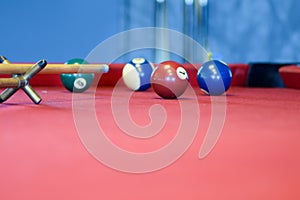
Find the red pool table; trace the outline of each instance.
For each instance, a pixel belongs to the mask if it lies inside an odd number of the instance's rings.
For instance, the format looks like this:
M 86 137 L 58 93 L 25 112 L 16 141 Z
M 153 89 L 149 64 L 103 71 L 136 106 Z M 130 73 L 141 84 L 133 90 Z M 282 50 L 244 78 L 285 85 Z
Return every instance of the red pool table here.
M 101 78 L 99 87 L 87 91 L 74 98 L 73 94 L 69 92 L 60 85 L 53 82 L 46 84 L 37 77 L 33 82 L 34 87 L 43 99 L 40 105 L 34 105 L 21 90 L 0 106 L 1 113 L 0 118 L 1 125 L 0 138 L 0 199 L 52 199 L 90 199 L 173 199 L 188 200 L 211 199 L 284 199 L 295 200 L 300 198 L 300 90 L 284 88 L 245 88 L 245 66 L 239 65 L 238 73 L 234 73 L 234 83 L 225 96 L 211 98 L 203 94 L 195 84 L 178 100 L 165 100 L 158 97 L 152 90 L 133 93 L 123 86 L 109 83 L 111 76 Z M 198 110 L 189 110 L 189 114 L 184 116 L 187 121 L 195 122 L 194 116 L 199 116 L 194 136 L 182 155 L 173 162 L 159 169 L 142 173 L 127 172 L 121 169 L 124 163 L 137 168 L 148 163 L 130 163 L 126 157 L 114 157 L 115 161 L 114 166 L 120 165 L 120 171 L 117 167 L 111 167 L 97 158 L 91 147 L 86 145 L 83 131 L 79 132 L 74 105 L 83 105 L 82 110 L 90 108 L 95 111 L 94 116 L 108 139 L 118 147 L 129 152 L 145 153 L 159 150 L 175 138 L 183 116 L 180 109 L 180 104 L 197 106 Z M 157 105 L 165 110 L 166 122 L 157 134 L 147 138 L 135 138 L 124 133 L 116 121 L 116 117 L 121 121 L 123 116 L 114 116 L 113 107 L 127 106 L 133 121 L 139 126 L 144 126 L 156 120 L 155 116 L 150 117 L 151 109 Z M 199 152 L 207 137 L 207 132 L 220 113 L 213 115 L 213 106 L 224 108 L 224 123 L 217 139 L 208 154 L 199 158 Z M 109 73 L 116 73 L 115 77 L 121 76 L 117 66 Z M 42 80 L 53 80 L 58 78 L 42 76 Z M 101 143 L 94 142 L 95 148 L 102 149 Z M 107 151 L 104 159 L 114 156 Z M 170 150 L 168 155 L 172 158 L 174 152 Z M 94 104 L 89 104 L 92 96 Z M 189 128 L 185 133 L 189 136 Z

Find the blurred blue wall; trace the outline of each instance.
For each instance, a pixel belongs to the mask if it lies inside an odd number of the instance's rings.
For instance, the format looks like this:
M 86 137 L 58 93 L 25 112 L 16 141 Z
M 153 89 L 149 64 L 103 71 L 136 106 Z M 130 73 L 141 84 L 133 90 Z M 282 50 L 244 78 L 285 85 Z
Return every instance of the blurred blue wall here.
M 4 55 L 12 61 L 21 61 L 32 62 L 44 58 L 51 62 L 64 62 L 75 57 L 85 57 L 98 44 L 113 35 L 128 29 L 155 25 L 155 7 L 154 0 L 60 0 L 29 0 L 25 1 L 13 0 L 2 1 L 0 14 L 1 24 L 1 32 L 0 55 Z M 219 0 L 208 0 L 208 17 L 209 15 L 207 41 L 206 48 L 216 56 L 230 63 L 259 61 L 290 62 L 300 60 L 300 0 L 229 0 L 225 1 Z M 167 26 L 180 32 L 184 32 L 184 14 L 183 10 L 184 0 L 167 0 Z
M 43 58 L 53 62 L 64 62 L 75 57 L 80 57 L 84 58 L 97 44 L 119 31 L 119 19 L 118 15 L 120 6 L 118 0 L 109 0 L 105 1 L 99 0 L 28 0 L 24 1 L 16 0 L 2 0 L 0 5 L 1 7 L 0 15 L 1 23 L 1 29 L 0 34 L 1 38 L 0 49 L 0 54 L 5 56 L 12 61 L 27 61 L 32 62 Z
M 212 50 L 221 54 L 224 59 L 233 62 L 268 61 L 282 62 L 287 61 L 300 61 L 300 14 L 299 10 L 300 6 L 300 1 L 296 0 L 230 0 L 224 1 L 210 0 L 210 15 L 209 36 L 210 46 Z

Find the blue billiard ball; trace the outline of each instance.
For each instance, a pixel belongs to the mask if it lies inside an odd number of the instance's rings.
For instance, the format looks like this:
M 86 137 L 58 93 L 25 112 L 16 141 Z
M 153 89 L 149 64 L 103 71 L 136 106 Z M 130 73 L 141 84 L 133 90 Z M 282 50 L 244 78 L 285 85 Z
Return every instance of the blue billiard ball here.
M 231 84 L 232 80 L 232 73 L 230 69 L 227 64 L 222 61 L 216 60 L 210 60 L 202 65 L 198 71 L 197 76 L 197 81 L 199 86 L 203 92 L 209 95 L 221 95 L 226 92 L 229 88 Z
M 151 62 L 148 61 L 144 58 L 134 58 L 126 64 L 123 68 L 122 73 L 122 77 L 125 84 L 128 88 L 134 91 L 142 91 L 146 90 L 151 87 L 150 79 L 154 68 Z

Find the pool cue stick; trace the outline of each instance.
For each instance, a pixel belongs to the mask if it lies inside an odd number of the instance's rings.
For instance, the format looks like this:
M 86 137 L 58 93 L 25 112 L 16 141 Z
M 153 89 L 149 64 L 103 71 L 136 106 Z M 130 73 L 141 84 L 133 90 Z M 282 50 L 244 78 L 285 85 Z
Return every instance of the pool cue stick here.
M 21 81 L 17 78 L 0 78 L 0 88 L 17 88 L 21 87 Z
M 107 73 L 109 70 L 109 66 L 106 64 L 49 64 L 39 73 L 42 74 L 51 74 L 70 73 Z M 31 63 L 2 63 L 4 64 L 0 64 L 0 74 L 23 74 L 31 68 L 33 64 Z
M 11 78 L 0 78 L 0 88 L 17 88 L 21 87 L 25 85 L 25 83 L 21 83 L 23 82 L 19 79 L 15 77 Z M 5 64 L 10 64 L 10 63 L 6 57 L 4 56 L 0 56 L 0 63 Z
M 8 85 L 5 87 L 10 87 L 6 89 L 0 94 L 0 103 L 2 103 L 8 99 L 14 94 L 16 93 L 16 92 L 19 88 L 21 84 L 20 85 L 20 80 L 17 78 L 2 78 L 4 79 L 0 79 L 0 82 L 2 82 L 2 86 L 4 87 L 6 83 Z M 0 63 L 9 64 L 9 62 L 5 56 L 0 56 Z
M 13 74 L 11 80 L 2 80 L 7 83 L 17 82 L 17 83 L 18 84 L 14 83 L 14 85 L 9 85 L 6 87 L 11 88 L 19 88 L 21 87 L 24 92 L 29 96 L 32 101 L 36 104 L 40 103 L 42 99 L 38 94 L 30 85 L 28 82 L 22 81 L 19 79 L 17 74 Z M 0 56 L 0 63 L 11 64 L 5 56 Z M 4 94 L 13 94 L 18 90 L 16 89 L 9 89 L 7 92 L 6 90 Z M 27 80 L 23 78 L 22 80 Z M 4 85 L 3 83 L 2 88 Z M 27 78 L 29 81 L 28 77 Z
M 205 49 L 208 50 L 209 48 L 209 42 L 208 38 L 209 32 L 209 0 L 207 0 L 206 3 L 206 4 L 201 5 L 200 3 L 200 5 L 203 11 L 203 15 L 204 31 L 203 37 L 204 41 L 203 44 Z
M 155 52 L 155 62 L 158 63 L 163 62 L 161 61 L 169 60 L 170 58 L 170 53 L 163 50 L 161 50 L 164 49 L 169 49 L 169 39 L 168 35 L 165 31 L 161 31 L 161 33 L 158 29 L 158 32 L 155 33 L 155 46 L 161 48 L 163 48 L 161 49 L 156 49 Z M 167 28 L 168 24 L 167 5 L 167 4 L 166 0 L 155 0 L 155 27 L 160 28 Z
M 41 60 L 29 68 L 24 75 L 13 75 L 13 78 L 19 79 L 20 82 L 21 80 L 21 86 L 16 88 L 8 88 L 1 93 L 0 96 L 0 103 L 2 103 L 8 99 L 17 92 L 20 87 L 23 89 L 24 87 L 28 85 L 29 80 L 35 75 L 41 71 L 42 69 L 46 67 L 47 63 L 45 60 Z M 41 99 L 33 89 L 29 86 L 24 90 L 35 104 L 39 104 L 41 100 Z
M 194 1 L 194 31 L 193 36 L 196 41 L 202 45 L 203 45 L 202 39 L 201 36 L 202 25 L 201 20 L 201 16 L 200 1 Z
M 131 1 L 127 0 L 123 0 L 122 2 L 121 11 L 121 19 L 120 17 L 121 25 L 121 31 L 126 31 L 130 29 L 132 24 L 132 19 L 131 15 L 132 15 L 131 9 L 132 9 L 131 5 L 132 5 Z M 126 38 L 123 37 L 122 41 L 120 43 L 120 48 L 122 52 L 126 52 L 129 48 L 130 49 L 131 40 L 133 40 L 130 37 Z M 130 61 L 130 54 L 126 54 L 122 56 L 125 62 L 127 62 L 129 59 Z
M 39 104 L 40 103 L 42 99 L 41 98 L 33 88 L 28 84 L 30 79 L 37 74 L 45 67 L 46 67 L 47 63 L 45 60 L 41 60 L 38 64 L 32 66 L 25 74 L 20 76 L 19 78 L 27 81 L 27 84 L 23 87 L 21 87 L 22 89 L 30 98 L 35 104 Z
M 187 36 L 193 38 L 194 27 L 193 25 L 194 21 L 193 12 L 193 2 L 188 0 L 184 0 L 183 3 L 183 14 L 184 12 L 183 21 L 183 33 Z M 184 52 L 184 57 L 186 60 L 193 61 L 193 48 L 190 44 L 189 46 L 190 43 L 184 40 L 183 42 Z
M 29 81 L 32 77 L 38 73 L 45 67 L 46 67 L 47 63 L 45 60 L 42 60 L 40 61 L 31 67 L 29 68 L 31 69 L 27 70 L 25 74 L 21 76 L 24 79 Z
M 201 44 L 201 45 L 205 50 L 207 52 L 206 59 L 211 60 L 212 58 L 212 53 L 208 51 L 209 46 L 208 41 L 208 17 L 209 19 L 208 12 L 208 1 L 210 0 L 205 0 L 201 1 L 194 1 L 195 17 L 195 28 L 194 37 L 197 42 Z M 196 61 L 194 62 L 200 62 L 198 61 L 194 60 Z M 196 52 L 195 52 L 196 54 L 198 53 Z
M 205 0 L 207 1 L 200 1 L 198 2 L 199 14 L 199 19 L 201 23 L 200 36 L 202 37 L 199 37 L 204 48 L 208 51 L 209 47 L 208 37 L 209 27 L 209 9 L 208 4 L 209 6 L 209 0 Z M 207 52 L 211 55 L 208 56 L 212 56 L 211 53 L 212 52 Z

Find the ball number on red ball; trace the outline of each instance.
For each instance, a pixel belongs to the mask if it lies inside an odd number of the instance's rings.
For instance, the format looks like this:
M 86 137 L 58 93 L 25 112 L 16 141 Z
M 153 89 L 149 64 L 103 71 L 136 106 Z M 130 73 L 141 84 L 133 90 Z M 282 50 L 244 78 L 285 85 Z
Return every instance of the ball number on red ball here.
M 197 81 L 199 86 L 203 92 L 209 95 L 221 95 L 225 93 L 229 88 L 231 84 L 232 80 L 232 73 L 230 69 L 227 64 L 222 61 L 216 60 L 212 60 L 203 64 L 198 71 L 197 76 Z
M 188 75 L 186 71 L 182 65 L 174 61 L 167 61 L 160 63 L 154 70 L 151 77 L 151 83 L 154 91 L 161 97 L 167 99 L 175 99 L 182 95 L 185 91 L 188 85 Z

